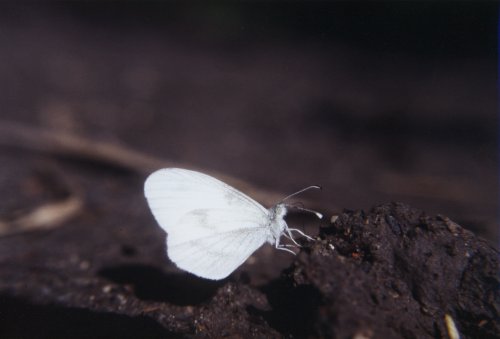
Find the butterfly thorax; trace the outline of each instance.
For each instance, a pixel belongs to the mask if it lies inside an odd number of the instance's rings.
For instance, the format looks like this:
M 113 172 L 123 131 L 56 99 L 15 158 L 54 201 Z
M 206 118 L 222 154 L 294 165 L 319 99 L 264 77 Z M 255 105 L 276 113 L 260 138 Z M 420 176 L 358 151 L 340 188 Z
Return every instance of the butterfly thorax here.
M 281 235 L 288 226 L 284 218 L 287 213 L 287 207 L 283 204 L 280 203 L 268 209 L 269 215 L 269 227 L 271 232 L 270 237 L 266 240 L 270 243 L 275 243 L 276 239 L 280 238 Z

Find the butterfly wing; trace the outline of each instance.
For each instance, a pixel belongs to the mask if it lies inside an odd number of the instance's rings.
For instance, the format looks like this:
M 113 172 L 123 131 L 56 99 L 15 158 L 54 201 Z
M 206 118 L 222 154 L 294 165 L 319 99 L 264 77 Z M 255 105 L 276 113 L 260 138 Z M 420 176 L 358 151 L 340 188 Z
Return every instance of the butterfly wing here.
M 153 214 L 160 226 L 168 233 L 167 248 L 169 258 L 179 267 L 198 276 L 210 279 L 222 279 L 231 273 L 268 239 L 270 235 L 268 210 L 246 195 L 226 184 L 214 178 L 201 173 L 182 169 L 171 168 L 157 171 L 149 176 L 145 184 L 145 194 Z
M 269 238 L 270 234 L 267 217 L 250 209 L 197 209 L 183 216 L 178 222 L 178 226 L 169 231 L 167 239 L 167 249 L 169 258 L 180 268 L 203 278 L 218 280 L 226 277 L 237 268 L 256 250 Z
M 225 208 L 230 209 L 244 209 L 257 210 L 266 215 L 268 211 L 261 205 L 254 200 L 232 187 L 210 176 L 194 171 L 175 168 L 165 168 L 157 171 L 151 174 L 146 180 L 144 189 L 147 200 L 151 210 L 156 220 L 163 229 L 168 232 L 177 225 L 177 221 L 186 214 L 197 209 Z

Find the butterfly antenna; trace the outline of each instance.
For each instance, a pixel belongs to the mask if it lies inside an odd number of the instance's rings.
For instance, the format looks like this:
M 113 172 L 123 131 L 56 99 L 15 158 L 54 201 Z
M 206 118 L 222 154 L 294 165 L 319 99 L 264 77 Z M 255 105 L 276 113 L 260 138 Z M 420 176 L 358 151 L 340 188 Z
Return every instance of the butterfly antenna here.
M 304 206 L 303 202 L 299 201 L 295 202 L 292 202 L 294 203 L 288 205 L 287 203 L 287 205 L 292 207 L 297 208 L 301 207 L 304 208 Z
M 322 219 L 323 215 L 320 213 L 316 211 L 301 207 L 296 206 L 294 207 L 298 209 L 299 210 L 300 210 L 312 213 L 316 215 L 319 219 Z
M 290 198 L 301 193 L 311 189 L 322 189 L 321 186 L 315 185 L 311 185 L 292 194 L 288 196 L 287 196 L 281 200 L 281 203 Z M 321 218 L 323 217 L 321 213 L 308 209 L 301 206 L 293 205 L 289 205 L 297 209 L 315 214 L 319 219 L 323 219 Z
M 288 199 L 294 196 L 306 191 L 310 189 L 320 189 L 321 191 L 321 186 L 315 185 L 311 185 L 292 194 L 287 196 L 280 201 L 283 202 Z

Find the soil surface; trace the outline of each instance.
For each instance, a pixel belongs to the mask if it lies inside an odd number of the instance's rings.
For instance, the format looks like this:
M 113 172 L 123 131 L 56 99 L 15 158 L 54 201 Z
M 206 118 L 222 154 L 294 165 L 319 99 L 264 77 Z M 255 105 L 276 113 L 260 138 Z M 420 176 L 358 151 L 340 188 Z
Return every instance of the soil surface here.
M 497 338 L 500 334 L 500 287 L 498 252 L 447 217 L 431 216 L 403 204 L 392 203 L 376 207 L 369 211 L 346 211 L 333 217 L 334 222 L 322 225 L 315 241 L 302 241 L 303 247 L 284 270 L 280 271 L 280 255 L 268 260 L 278 252 L 259 251 L 232 275 L 221 281 L 208 281 L 180 271 L 166 262 L 160 234 L 152 227 L 144 232 L 123 232 L 120 228 L 126 225 L 108 225 L 106 229 L 96 230 L 79 223 L 48 233 L 41 233 L 1 240 L 0 331 L 3 337 L 168 337 L 172 336 L 241 337 L 430 338 L 448 337 L 445 315 L 451 316 L 462 338 Z M 262 278 L 263 264 L 278 271 L 275 277 Z M 118 238 L 108 243 L 112 234 Z

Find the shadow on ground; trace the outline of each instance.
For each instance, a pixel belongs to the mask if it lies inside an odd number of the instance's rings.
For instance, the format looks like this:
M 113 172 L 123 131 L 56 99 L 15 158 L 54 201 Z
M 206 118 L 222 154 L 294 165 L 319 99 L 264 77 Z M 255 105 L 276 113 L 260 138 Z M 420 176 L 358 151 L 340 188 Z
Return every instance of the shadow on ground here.
M 8 296 L 0 296 L 0 336 L 4 338 L 85 338 L 101 337 L 106 338 L 161 338 L 177 336 L 173 333 L 168 331 L 153 320 L 144 316 L 131 317 L 124 315 L 96 312 L 75 308 L 62 307 L 51 305 L 38 305 L 32 304 L 22 299 Z
M 132 285 L 136 296 L 141 300 L 165 302 L 181 306 L 200 304 L 211 299 L 219 287 L 224 285 L 225 280 L 219 281 L 211 281 L 198 278 L 190 274 L 185 273 L 175 274 L 166 274 L 156 267 L 151 266 L 134 264 L 110 267 L 102 269 L 98 272 L 99 276 L 103 277 L 118 284 L 127 285 Z

